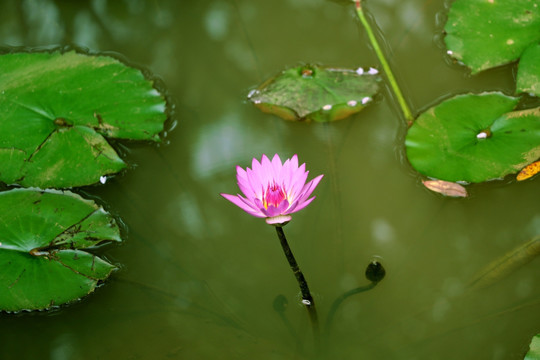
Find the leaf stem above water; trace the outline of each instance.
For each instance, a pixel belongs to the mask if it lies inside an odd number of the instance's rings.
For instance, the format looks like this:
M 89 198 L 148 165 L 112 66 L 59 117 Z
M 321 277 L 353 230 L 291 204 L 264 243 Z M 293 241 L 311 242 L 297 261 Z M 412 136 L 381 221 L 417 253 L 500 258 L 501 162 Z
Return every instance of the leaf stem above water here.
M 385 57 L 369 22 L 363 10 L 361 3 L 362 0 L 355 0 L 356 10 L 358 16 L 367 33 L 370 42 L 380 62 L 400 106 L 409 127 L 414 122 L 414 118 L 410 109 L 398 85 L 394 75 Z

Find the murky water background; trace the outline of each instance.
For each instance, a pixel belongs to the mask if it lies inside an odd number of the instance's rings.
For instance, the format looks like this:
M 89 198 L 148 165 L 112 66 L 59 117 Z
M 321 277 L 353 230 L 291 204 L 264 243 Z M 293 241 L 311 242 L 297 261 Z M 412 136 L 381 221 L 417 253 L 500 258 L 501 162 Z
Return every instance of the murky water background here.
M 466 285 L 482 267 L 540 233 L 539 179 L 518 184 L 510 180 L 471 186 L 469 200 L 445 199 L 426 190 L 403 156 L 405 126 L 388 90 L 383 93 L 378 102 L 354 117 L 331 124 L 291 123 L 263 113 L 244 101 L 249 89 L 284 68 L 304 61 L 342 67 L 379 66 L 351 7 L 324 0 L 87 1 L 7 0 L 0 2 L 0 45 L 5 46 L 52 46 L 74 44 L 98 52 L 114 52 L 160 76 L 175 106 L 173 118 L 178 124 L 160 147 L 126 143 L 126 156 L 133 169 L 101 186 L 84 189 L 86 195 L 99 197 L 126 225 L 126 244 L 106 249 L 106 256 L 121 267 L 111 281 L 80 303 L 52 312 L 0 316 L 0 359 L 301 359 L 310 355 L 311 336 L 306 311 L 297 303 L 298 289 L 272 229 L 261 220 L 249 216 L 219 196 L 220 192 L 236 193 L 235 165 L 248 166 L 253 156 L 280 154 L 284 159 L 296 153 L 314 175 L 325 173 L 313 204 L 296 215 L 285 230 L 292 248 L 311 286 L 323 323 L 333 300 L 345 291 L 366 284 L 363 273 L 372 256 L 380 256 L 388 275 L 375 289 L 348 299 L 338 312 L 324 345 L 329 359 L 522 359 L 532 335 L 540 331 L 540 261 L 534 260 L 499 282 L 480 290 L 470 290 Z M 414 111 L 420 111 L 445 96 L 466 91 L 500 90 L 513 93 L 513 67 L 500 68 L 472 78 L 445 57 L 440 37 L 446 4 L 439 0 L 373 0 L 365 3 L 384 35 L 396 74 Z M 305 344 L 301 349 L 271 305 L 280 293 L 290 301 L 285 314 Z

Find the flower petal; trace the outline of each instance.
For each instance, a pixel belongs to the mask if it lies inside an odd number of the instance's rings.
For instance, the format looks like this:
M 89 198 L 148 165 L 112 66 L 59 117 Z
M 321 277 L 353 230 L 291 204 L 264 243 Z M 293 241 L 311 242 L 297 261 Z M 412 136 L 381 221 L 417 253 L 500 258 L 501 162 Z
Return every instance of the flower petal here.
M 253 175 L 258 179 L 258 183 L 260 183 L 261 189 L 266 189 L 268 185 L 269 179 L 266 169 L 268 168 L 268 164 L 270 164 L 270 162 L 267 156 L 262 154 L 262 158 L 260 163 L 254 159 L 253 164 L 254 164 L 252 170 Z
M 282 174 L 282 163 L 280 158 L 278 154 L 275 154 L 272 160 L 272 177 L 275 182 L 280 185 L 281 185 L 282 181 L 281 176 L 282 178 L 281 172 Z
M 273 217 L 279 215 L 285 214 L 284 211 L 289 207 L 289 203 L 287 200 L 283 200 L 279 205 L 278 207 L 272 206 L 274 205 L 269 205 L 267 211 L 268 217 Z
M 291 182 L 288 191 L 289 196 L 292 198 L 298 198 L 302 192 L 309 173 L 308 171 L 305 171 L 305 164 L 302 164 L 292 175 Z
M 301 210 L 311 203 L 315 198 L 315 196 L 311 198 L 300 203 L 301 202 L 298 202 L 294 209 L 289 211 L 289 213 L 293 213 Z
M 296 171 L 298 168 L 298 158 L 296 154 L 290 159 L 291 161 L 291 169 L 292 171 Z
M 248 168 L 246 170 L 248 182 L 250 185 L 253 191 L 255 199 L 256 198 L 262 198 L 263 190 L 267 187 L 262 184 L 259 176 L 252 170 Z
M 261 213 L 265 214 L 265 216 L 269 216 L 268 213 L 267 209 L 264 206 L 261 200 L 257 198 L 255 198 L 254 201 L 254 203 L 258 209 Z
M 272 183 L 275 178 L 272 164 L 266 155 L 263 155 L 261 163 L 261 170 L 259 174 L 260 176 L 265 189 Z
M 298 198 L 299 204 L 300 205 L 309 197 L 319 183 L 322 178 L 325 175 L 319 175 L 306 184 Z
M 244 169 L 238 166 L 237 167 L 237 182 L 239 186 L 240 189 L 247 198 L 251 200 L 254 196 L 255 192 L 248 178 L 247 173 Z
M 261 212 L 253 206 L 248 203 L 246 199 L 245 199 L 239 195 L 234 195 L 226 194 L 222 193 L 221 195 L 226 199 L 228 200 L 242 209 L 251 215 L 258 217 L 266 217 L 266 215 Z
M 291 168 L 293 164 L 292 164 L 290 159 L 287 159 L 284 163 L 282 167 L 280 184 L 286 192 L 290 187 L 291 181 L 293 173 L 292 168 Z

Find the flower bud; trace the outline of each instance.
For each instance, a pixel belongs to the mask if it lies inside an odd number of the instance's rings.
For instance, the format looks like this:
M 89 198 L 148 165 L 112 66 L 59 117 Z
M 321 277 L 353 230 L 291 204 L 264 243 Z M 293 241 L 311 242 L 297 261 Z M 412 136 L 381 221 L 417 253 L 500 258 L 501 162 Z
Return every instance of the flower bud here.
M 365 275 L 368 280 L 373 282 L 376 283 L 380 282 L 385 276 L 386 272 L 384 268 L 380 262 L 376 260 L 372 260 L 368 265 L 365 272 Z

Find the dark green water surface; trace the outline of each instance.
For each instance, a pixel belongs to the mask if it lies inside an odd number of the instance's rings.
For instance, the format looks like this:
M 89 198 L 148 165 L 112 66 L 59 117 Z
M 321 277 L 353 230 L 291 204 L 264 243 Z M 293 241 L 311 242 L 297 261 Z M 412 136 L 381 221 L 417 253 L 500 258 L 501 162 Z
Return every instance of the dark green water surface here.
M 310 171 L 310 178 L 325 173 L 312 205 L 296 214 L 284 230 L 312 289 L 323 324 L 334 299 L 347 290 L 367 284 L 363 269 L 377 255 L 387 270 L 386 278 L 374 289 L 346 300 L 334 319 L 332 331 L 324 337 L 321 359 L 522 359 L 532 335 L 540 332 L 540 260 L 534 260 L 489 287 L 476 290 L 466 286 L 481 268 L 540 233 L 539 179 L 518 183 L 511 179 L 469 187 L 470 199 L 448 199 L 427 191 L 404 156 L 405 125 L 390 93 L 385 88 L 376 103 L 351 118 L 328 124 L 293 123 L 262 113 L 245 100 L 250 89 L 287 66 L 308 62 L 342 67 L 379 66 L 351 6 L 323 0 L 254 0 L 106 1 L 3 0 L 0 4 L 0 45 L 34 47 L 74 45 L 96 52 L 113 52 L 159 76 L 175 106 L 172 120 L 177 124 L 160 147 L 129 143 L 122 145 L 132 169 L 100 186 L 84 188 L 85 195 L 97 197 L 126 224 L 125 245 L 103 249 L 106 257 L 121 267 L 109 282 L 81 302 L 47 313 L 0 314 L 0 359 L 301 359 L 314 358 L 308 316 L 298 301 L 298 287 L 282 253 L 274 229 L 221 198 L 219 192 L 236 193 L 235 165 L 249 166 L 252 158 L 279 153 L 284 160 L 296 153 Z M 379 26 L 392 64 L 405 95 L 416 113 L 449 95 L 469 91 L 499 90 L 511 93 L 515 90 L 512 65 L 470 77 L 465 69 L 447 60 L 441 38 L 446 4 L 441 0 L 370 0 L 365 5 Z M 290 304 L 284 313 L 301 340 L 294 339 L 271 303 L 281 293 Z

